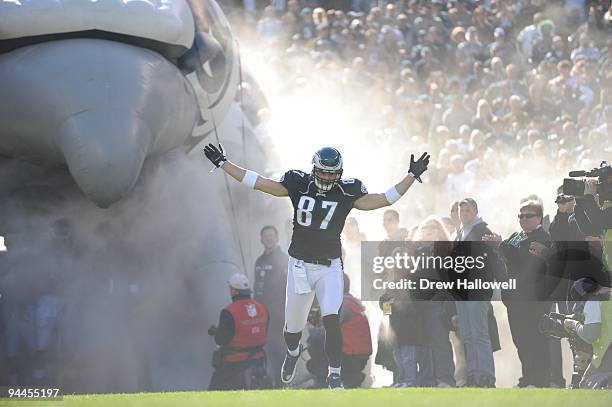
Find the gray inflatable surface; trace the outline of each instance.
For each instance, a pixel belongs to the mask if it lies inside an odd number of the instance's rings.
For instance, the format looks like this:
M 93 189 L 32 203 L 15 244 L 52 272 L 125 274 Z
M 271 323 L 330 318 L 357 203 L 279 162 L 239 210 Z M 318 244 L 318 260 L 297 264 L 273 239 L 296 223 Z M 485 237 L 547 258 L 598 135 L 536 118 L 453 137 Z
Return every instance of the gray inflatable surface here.
M 107 207 L 127 195 L 138 179 L 145 158 L 184 145 L 189 151 L 212 132 L 213 116 L 220 124 L 232 101 L 237 87 L 237 58 L 228 24 L 214 1 L 179 0 L 159 2 L 69 1 L 16 3 L 3 0 L 0 5 L 5 24 L 0 29 L 0 68 L 0 155 L 16 159 L 47 168 L 65 165 L 84 194 L 100 207 Z M 175 28 L 168 33 L 169 24 Z
M 0 77 L 8 78 L 0 88 L 0 99 L 12 102 L 0 104 L 0 121 L 4 124 L 0 130 L 0 153 L 12 157 L 46 166 L 67 165 L 76 182 L 86 195 L 100 206 L 107 207 L 128 193 L 138 178 L 146 156 L 165 152 L 184 143 L 196 123 L 197 102 L 192 88 L 177 67 L 155 52 L 123 43 L 94 39 L 67 39 L 22 47 L 0 57 Z

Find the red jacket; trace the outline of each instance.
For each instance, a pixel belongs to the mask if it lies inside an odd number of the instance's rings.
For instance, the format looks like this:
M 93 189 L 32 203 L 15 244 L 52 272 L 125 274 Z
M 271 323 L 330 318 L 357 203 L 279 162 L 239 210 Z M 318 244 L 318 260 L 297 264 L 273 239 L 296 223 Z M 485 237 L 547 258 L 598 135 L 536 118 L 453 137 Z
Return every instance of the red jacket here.
M 232 316 L 234 323 L 234 335 L 232 339 L 225 348 L 230 351 L 224 357 L 224 361 L 235 362 L 243 361 L 249 359 L 258 359 L 264 357 L 265 354 L 262 349 L 257 350 L 257 348 L 263 348 L 267 340 L 268 313 L 264 306 L 255 300 L 248 298 L 233 302 L 225 308 Z M 241 352 L 241 348 L 250 350 Z
M 341 325 L 341 329 L 343 338 L 343 353 L 350 355 L 372 355 L 372 345 L 371 334 L 368 321 L 365 315 L 363 305 L 356 299 L 349 294 L 345 294 L 342 307 L 351 313 L 351 318 L 346 322 Z

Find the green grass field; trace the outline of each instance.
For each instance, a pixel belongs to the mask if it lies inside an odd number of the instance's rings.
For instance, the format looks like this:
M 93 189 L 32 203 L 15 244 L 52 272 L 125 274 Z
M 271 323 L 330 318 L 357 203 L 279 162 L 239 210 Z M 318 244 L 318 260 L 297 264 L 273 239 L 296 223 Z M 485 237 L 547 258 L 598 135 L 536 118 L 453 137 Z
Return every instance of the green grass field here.
M 146 393 L 126 394 L 65 396 L 62 401 L 37 401 L 33 402 L 0 400 L 0 407 L 48 406 L 54 407 L 67 406 L 99 406 L 120 407 L 125 406 L 144 407 L 215 406 L 248 407 L 254 406 L 269 407 L 276 406 L 299 407 L 320 407 L 324 406 L 343 407 L 392 407 L 396 406 L 409 407 L 459 407 L 492 406 L 496 407 L 563 406 L 585 407 L 612 406 L 612 391 L 602 391 L 543 389 L 363 389 L 340 391 L 318 390 L 286 390 L 264 391 Z

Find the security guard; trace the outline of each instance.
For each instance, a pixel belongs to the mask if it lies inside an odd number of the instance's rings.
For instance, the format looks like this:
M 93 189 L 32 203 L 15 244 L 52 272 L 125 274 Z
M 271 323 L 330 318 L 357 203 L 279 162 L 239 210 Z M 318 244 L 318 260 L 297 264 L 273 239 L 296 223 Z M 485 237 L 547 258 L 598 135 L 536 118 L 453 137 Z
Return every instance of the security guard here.
M 260 237 L 265 252 L 256 260 L 254 274 L 254 298 L 265 306 L 269 312 L 270 324 L 269 329 L 270 335 L 266 349 L 269 373 L 275 382 L 275 387 L 280 386 L 280 373 L 285 351 L 285 345 L 283 337 L 285 289 L 287 282 L 287 269 L 288 257 L 286 253 L 282 251 L 279 245 L 279 238 L 277 229 L 273 226 L 268 225 L 261 228 Z
M 232 303 L 223 309 L 220 314 L 218 328 L 212 325 L 208 332 L 210 336 L 214 336 L 215 342 L 220 347 L 213 356 L 213 365 L 215 369 L 208 390 L 224 390 L 257 389 L 270 387 L 266 369 L 266 356 L 263 348 L 266 344 L 269 321 L 268 312 L 264 306 L 252 298 L 248 278 L 240 272 L 231 276 L 229 285 Z

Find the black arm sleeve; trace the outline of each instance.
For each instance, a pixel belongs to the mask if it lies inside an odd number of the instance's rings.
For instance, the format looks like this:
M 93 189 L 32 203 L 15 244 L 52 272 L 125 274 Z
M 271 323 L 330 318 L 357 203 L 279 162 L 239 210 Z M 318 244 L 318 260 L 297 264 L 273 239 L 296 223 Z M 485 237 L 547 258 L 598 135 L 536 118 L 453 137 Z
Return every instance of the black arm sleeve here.
M 224 346 L 231 342 L 235 332 L 234 327 L 234 321 L 232 316 L 230 312 L 225 309 L 221 311 L 217 330 L 215 334 L 215 342 L 220 346 Z
M 569 218 L 570 214 L 561 212 L 558 211 L 550 226 L 549 230 L 551 237 L 553 241 L 569 241 L 574 240 L 570 237 L 571 235 L 571 231 L 569 223 Z
M 604 210 L 600 209 L 592 195 L 586 195 L 581 199 L 577 199 L 575 211 L 575 216 L 580 232 L 587 236 L 597 236 L 603 233 L 604 229 L 612 228 L 612 211 L 609 209 Z

